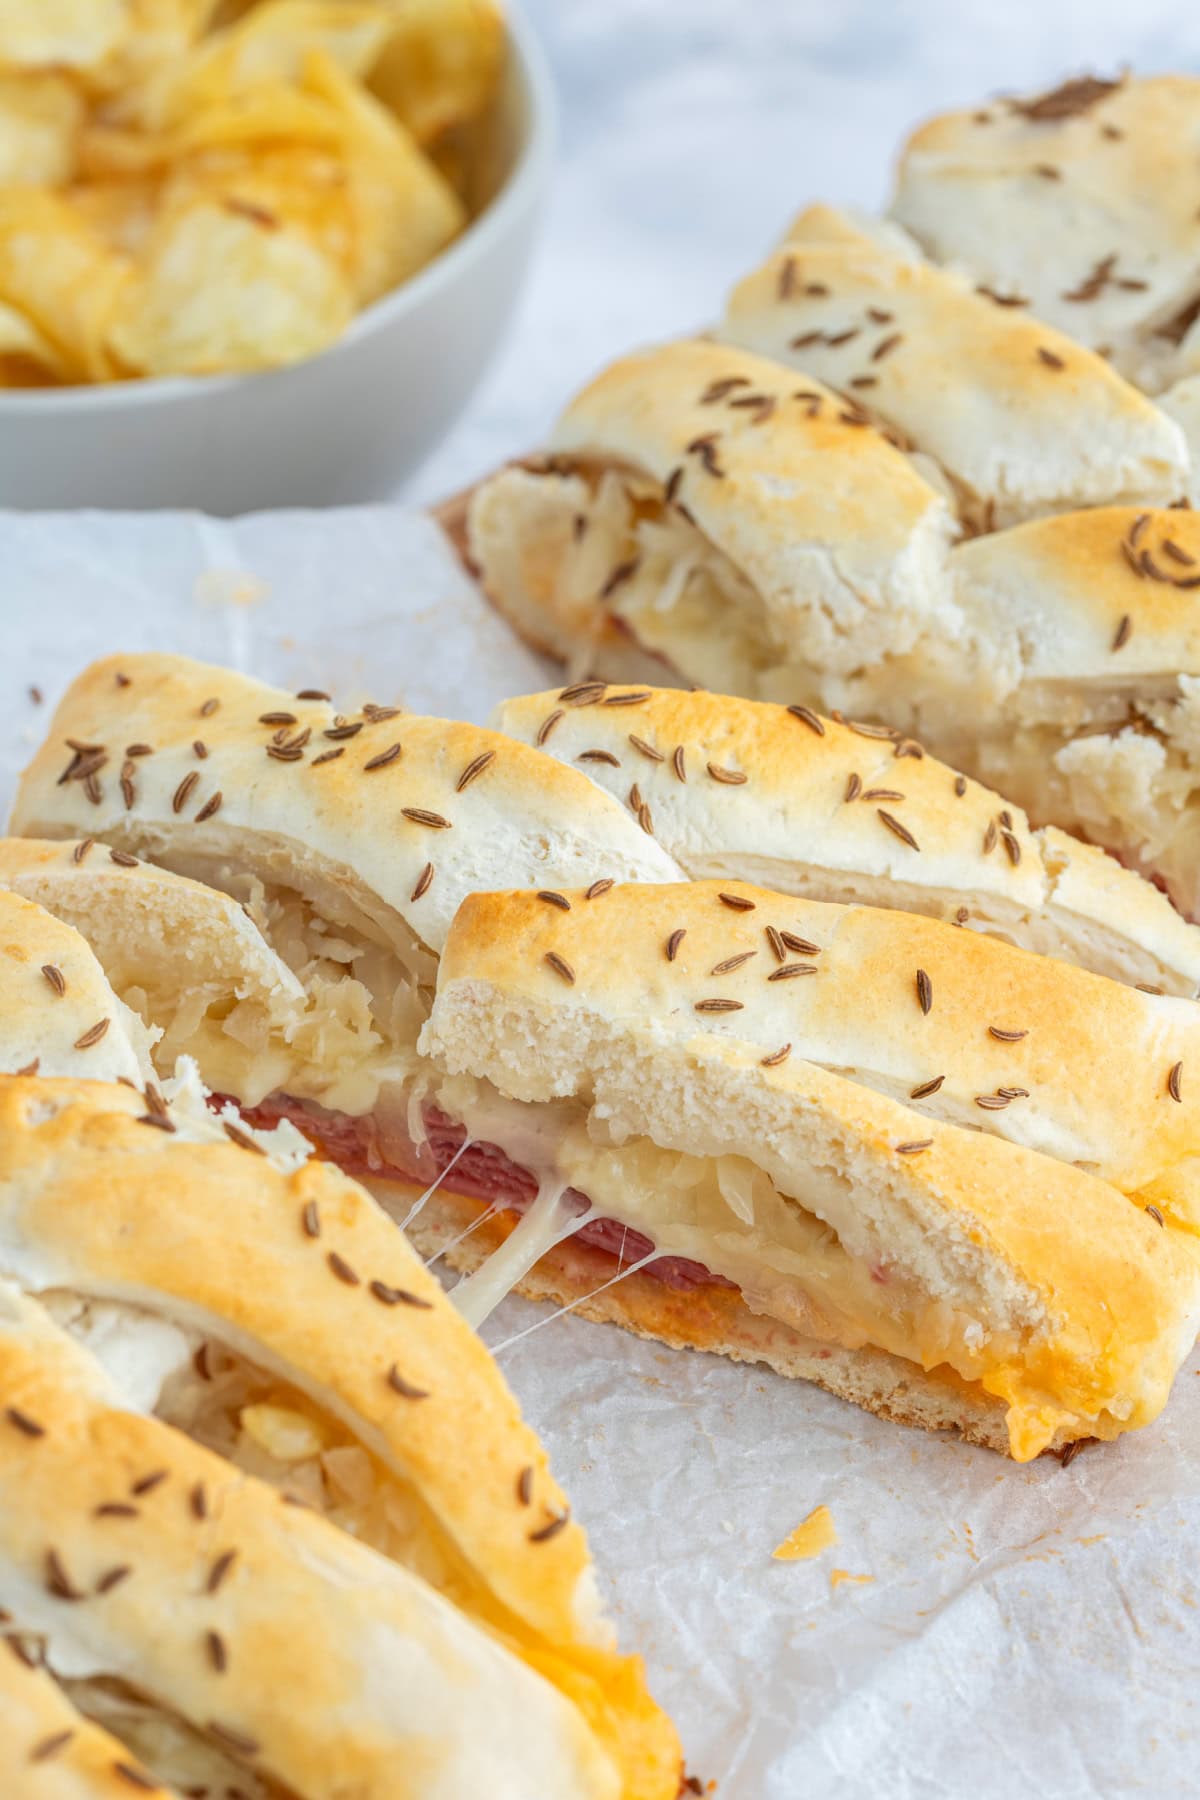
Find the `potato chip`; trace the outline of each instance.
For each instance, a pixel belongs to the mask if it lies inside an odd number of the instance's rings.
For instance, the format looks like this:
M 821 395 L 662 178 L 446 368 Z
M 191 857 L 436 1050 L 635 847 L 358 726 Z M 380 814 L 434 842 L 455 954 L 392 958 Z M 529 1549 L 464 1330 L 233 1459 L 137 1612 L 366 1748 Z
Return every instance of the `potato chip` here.
M 118 49 L 130 29 L 130 0 L 0 0 L 0 62 L 14 68 L 56 68 L 83 70 L 95 68 Z
M 192 195 L 166 205 L 150 236 L 138 278 L 127 291 L 111 331 L 112 348 L 127 368 L 149 376 L 261 370 L 312 356 L 337 339 L 354 313 L 353 296 L 347 275 L 316 236 L 257 201 L 232 192 L 223 199 Z
M 281 83 L 249 91 L 185 119 L 170 133 L 157 134 L 99 123 L 85 128 L 79 143 L 79 171 L 89 181 L 160 175 L 195 154 L 221 147 L 247 149 L 255 144 L 296 143 L 339 152 L 346 138 L 345 122 L 326 102 Z
M 325 96 L 345 119 L 349 133 L 347 155 L 351 195 L 357 217 L 358 253 L 353 290 L 360 305 L 367 305 L 425 265 L 460 232 L 467 220 L 461 201 L 405 129 L 379 102 L 348 78 L 330 59 L 314 52 L 306 64 L 305 79 L 314 91 Z
M 109 321 L 121 291 L 130 278 L 131 263 L 111 250 L 65 199 L 47 191 L 12 187 L 0 190 L 0 300 L 25 315 L 60 354 L 67 379 L 105 380 L 115 373 L 105 342 Z
M 169 131 L 190 116 L 222 104 L 247 91 L 298 82 L 307 53 L 320 49 L 351 75 L 364 76 L 376 62 L 389 34 L 387 7 L 370 0 L 267 0 L 237 25 L 207 37 L 177 66 L 164 68 L 151 80 L 128 97 L 118 116 L 146 131 Z
M 111 88 L 139 78 L 150 69 L 183 53 L 208 24 L 217 0 L 0 0 L 0 62 L 12 68 L 74 70 L 98 88 Z
M 0 185 L 60 186 L 71 178 L 75 166 L 78 141 L 86 113 L 82 93 L 67 77 L 51 72 L 0 71 Z
M 448 128 L 468 122 L 480 113 L 496 89 L 504 63 L 506 39 L 502 13 L 493 0 L 386 0 L 394 25 L 369 81 L 372 91 L 410 130 L 419 144 L 428 144 Z
M 57 384 L 67 373 L 62 356 L 25 315 L 0 301 L 0 387 L 25 387 Z
M 124 38 L 100 64 L 86 72 L 85 81 L 109 104 L 127 91 L 137 91 L 160 70 L 174 66 L 188 53 L 210 21 L 215 0 L 126 0 L 128 24 Z
M 66 197 L 80 217 L 111 248 L 126 256 L 135 257 L 141 253 L 154 222 L 161 184 L 152 177 L 93 181 L 67 188 Z
M 318 352 L 337 337 L 357 310 L 412 276 L 455 237 L 488 190 L 479 167 L 491 159 L 473 119 L 495 88 L 504 55 L 503 26 L 491 0 L 0 0 L 0 385 L 266 369 Z

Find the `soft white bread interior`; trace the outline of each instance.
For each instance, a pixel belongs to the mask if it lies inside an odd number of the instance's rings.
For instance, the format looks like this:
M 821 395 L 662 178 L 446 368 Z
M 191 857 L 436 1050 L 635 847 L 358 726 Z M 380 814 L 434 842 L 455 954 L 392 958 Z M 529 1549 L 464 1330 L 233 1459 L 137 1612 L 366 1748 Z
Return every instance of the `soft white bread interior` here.
M 548 1793 L 619 1800 L 621 1777 L 575 1705 L 418 1578 L 159 1421 L 132 1410 L 100 1365 L 32 1302 L 7 1286 L 0 1291 L 0 1377 L 7 1407 L 0 1423 L 0 1560 L 6 1602 L 18 1633 L 44 1638 L 47 1666 L 65 1678 L 117 1678 L 209 1737 L 232 1758 L 304 1800 L 339 1800 L 348 1793 L 391 1800 L 401 1767 L 405 1793 L 453 1800 L 476 1789 L 531 1800 Z
M 426 1045 L 443 1062 L 530 1103 L 568 1094 L 584 1113 L 557 1149 L 557 1172 L 604 1214 L 737 1285 L 747 1305 L 819 1343 L 884 1351 L 931 1373 L 942 1369 L 1006 1401 L 1010 1450 L 1023 1459 L 1070 1435 L 1110 1436 L 1154 1417 L 1194 1336 L 1200 1273 L 1183 1192 L 1178 1220 L 1121 1191 L 1169 1158 L 1147 1123 L 1137 1148 L 1084 1114 L 1069 1080 L 1052 1094 L 1061 1042 L 1047 1049 L 1044 1076 L 1033 1068 L 1055 1027 L 1007 1017 L 994 1023 L 933 953 L 941 936 L 956 956 L 1049 973 L 1068 996 L 1108 985 L 1111 1004 L 1178 1009 L 1180 1033 L 1194 1030 L 1183 1002 L 1158 1000 L 908 915 L 897 915 L 892 956 L 847 941 L 841 976 L 837 935 L 825 927 L 816 955 L 778 964 L 765 944 L 757 977 L 735 947 L 732 969 L 708 961 L 728 919 L 773 907 L 813 923 L 836 912 L 736 887 L 724 903 L 715 887 L 683 889 L 693 920 L 706 905 L 717 925 L 675 941 L 631 942 L 630 913 L 655 897 L 640 889 L 625 907 L 532 910 L 525 895 L 477 896 L 466 902 L 447 947 Z M 1133 1100 L 1171 1125 L 1170 1069 Z M 845 911 L 842 931 L 884 932 L 889 914 Z M 907 967 L 912 938 L 933 970 Z M 762 1047 L 766 1032 L 790 1036 L 792 1049 Z M 965 1068 L 942 1067 L 950 1041 Z M 1185 1151 L 1195 1138 L 1191 1119 L 1180 1127 Z M 1032 994 L 1004 994 L 1011 1003 L 1033 1005 Z M 806 959 L 816 974 L 794 980 Z
M 305 1035 L 311 1036 L 313 1003 L 300 980 L 267 942 L 242 905 L 223 892 L 89 840 L 61 841 L 14 838 L 0 840 L 0 918 L 8 918 L 33 964 L 56 961 L 50 934 L 75 942 L 120 998 L 120 1014 L 150 1053 L 134 1069 L 102 1066 L 75 1051 L 68 1066 L 48 1051 L 40 1057 L 38 1073 L 115 1079 L 121 1073 L 144 1082 L 156 1069 L 164 1080 L 173 1073 L 178 1056 L 187 1053 L 201 1065 L 211 1086 L 257 1099 L 302 1059 Z M 19 1013 L 5 1009 L 5 1057 L 15 1073 L 20 1046 L 14 1041 L 15 1022 L 48 1024 L 60 1014 L 41 1005 Z M 96 997 L 83 994 L 79 977 L 62 970 L 74 1012 L 95 1010 Z M 118 1039 L 112 1030 L 93 1048 L 102 1054 Z
M 949 559 L 965 632 L 960 642 L 928 645 L 924 656 L 865 671 L 857 703 L 920 735 L 932 749 L 1024 805 L 1035 823 L 1049 821 L 1113 849 L 1123 860 L 1162 881 L 1185 916 L 1200 917 L 1195 793 L 1199 783 L 1197 676 L 1200 671 L 1200 517 L 1186 510 L 1100 509 L 1058 515 L 965 543 Z
M 774 362 L 712 341 L 684 340 L 641 352 L 610 366 L 570 404 L 556 428 L 545 464 L 505 470 L 474 493 L 468 512 L 468 553 L 492 599 L 519 629 L 552 652 L 588 664 L 599 653 L 629 656 L 631 633 L 640 661 L 628 678 L 645 677 L 648 656 L 682 663 L 711 685 L 746 685 L 755 669 L 789 659 L 853 666 L 866 633 L 879 651 L 911 647 L 931 619 L 948 616 L 942 563 L 955 526 L 945 499 L 848 401 Z
M 152 1076 L 151 1037 L 138 1015 L 118 998 L 101 963 L 86 939 L 66 922 L 16 893 L 0 891 L 0 1071 L 143 1083 Z
M 965 268 L 973 279 L 1095 349 L 1105 348 L 1141 381 L 1161 386 L 1200 352 L 1193 314 L 1200 294 L 1200 219 L 1195 202 L 1194 173 L 1200 149 L 1200 80 L 1191 74 L 1142 79 L 1074 77 L 1052 91 L 1027 96 L 1006 95 L 982 105 L 933 118 L 916 129 L 902 150 L 890 213 L 933 257 Z
M 1065 508 L 1134 501 L 1164 505 L 1184 494 L 1189 474 L 1188 448 L 1179 426 L 1093 352 L 1041 320 L 979 292 L 963 274 L 893 252 L 842 221 L 825 237 L 830 208 L 814 208 L 799 219 L 787 242 L 735 288 L 718 334 L 721 339 L 773 358 L 851 397 L 917 452 L 933 457 L 958 496 L 960 514 L 974 528 L 987 530 Z
M 491 721 L 500 730 L 584 770 L 643 820 L 691 879 L 733 877 L 811 899 L 868 904 L 928 914 L 1124 981 L 1194 998 L 1200 987 L 1200 929 L 1187 923 L 1158 889 L 1099 849 L 1052 829 L 1033 832 L 1022 809 L 940 763 L 898 732 L 822 718 L 808 710 L 671 688 L 598 690 L 587 704 L 564 709 L 555 690 L 502 702 Z M 606 692 L 623 703 L 604 707 Z
M 229 1475 L 273 1483 L 400 1566 L 567 1693 L 604 1752 L 600 1760 L 645 1773 L 613 1791 L 674 1799 L 667 1774 L 678 1743 L 645 1692 L 638 1664 L 613 1654 L 610 1628 L 599 1609 L 586 1542 L 495 1365 L 401 1236 L 359 1186 L 316 1159 L 282 1165 L 210 1116 L 172 1113 L 167 1129 L 142 1116 L 140 1097 L 116 1085 L 10 1080 L 0 1086 L 0 1276 L 43 1300 L 66 1329 L 97 1355 L 130 1398 L 225 1457 Z

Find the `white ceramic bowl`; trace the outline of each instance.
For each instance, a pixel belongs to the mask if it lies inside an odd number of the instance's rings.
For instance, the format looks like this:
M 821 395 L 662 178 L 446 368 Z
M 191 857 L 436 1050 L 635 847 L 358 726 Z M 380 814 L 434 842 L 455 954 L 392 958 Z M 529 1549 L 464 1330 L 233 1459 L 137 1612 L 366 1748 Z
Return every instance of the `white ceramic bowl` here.
M 183 507 L 224 514 L 282 506 L 317 506 L 387 497 L 432 449 L 465 404 L 503 332 L 525 271 L 552 159 L 556 107 L 549 72 L 528 24 L 510 9 L 508 66 L 495 111 L 495 147 L 501 179 L 494 197 L 459 240 L 415 277 L 359 314 L 341 340 L 320 356 L 281 370 L 244 376 L 154 379 L 105 386 L 0 392 L 0 506 L 32 509 Z

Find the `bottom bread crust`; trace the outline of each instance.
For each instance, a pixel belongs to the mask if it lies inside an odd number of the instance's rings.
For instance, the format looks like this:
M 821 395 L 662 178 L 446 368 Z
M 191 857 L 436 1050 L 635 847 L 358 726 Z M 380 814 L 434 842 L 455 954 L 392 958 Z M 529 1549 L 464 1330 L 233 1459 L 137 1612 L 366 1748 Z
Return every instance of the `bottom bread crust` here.
M 617 1272 L 613 1256 L 569 1238 L 548 1252 L 514 1288 L 524 1298 L 570 1306 L 582 1319 L 618 1325 L 637 1335 L 675 1348 L 716 1353 L 738 1362 L 761 1363 L 785 1377 L 809 1380 L 843 1399 L 894 1422 L 934 1431 L 954 1430 L 966 1441 L 1009 1454 L 1004 1403 L 944 1368 L 929 1374 L 918 1365 L 869 1346 L 853 1350 L 808 1339 L 783 1323 L 752 1312 L 737 1289 L 716 1286 L 672 1287 L 639 1270 L 596 1292 Z M 480 1267 L 518 1224 L 516 1213 L 501 1212 L 476 1225 L 488 1208 L 482 1201 L 439 1190 L 426 1202 L 406 1233 L 422 1257 L 438 1257 L 457 1272 L 469 1273 Z M 366 1178 L 364 1183 L 393 1217 L 402 1220 L 422 1190 L 412 1183 Z M 461 1242 L 452 1241 L 471 1226 L 475 1226 Z

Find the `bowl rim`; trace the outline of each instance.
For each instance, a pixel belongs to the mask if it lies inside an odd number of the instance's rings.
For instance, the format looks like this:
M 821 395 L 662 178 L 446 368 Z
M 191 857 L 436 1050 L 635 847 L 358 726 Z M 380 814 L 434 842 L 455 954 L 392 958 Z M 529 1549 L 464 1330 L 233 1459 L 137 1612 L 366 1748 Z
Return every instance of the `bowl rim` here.
M 538 198 L 552 160 L 558 120 L 556 94 L 548 62 L 539 40 L 514 0 L 504 0 L 506 40 L 527 98 L 525 134 L 503 186 L 457 238 L 418 273 L 359 312 L 336 342 L 314 356 L 275 369 L 203 376 L 136 377 L 124 382 L 82 384 L 64 388 L 0 390 L 0 417 L 115 411 L 166 404 L 179 400 L 214 395 L 288 376 L 367 337 L 420 306 L 487 251 Z

